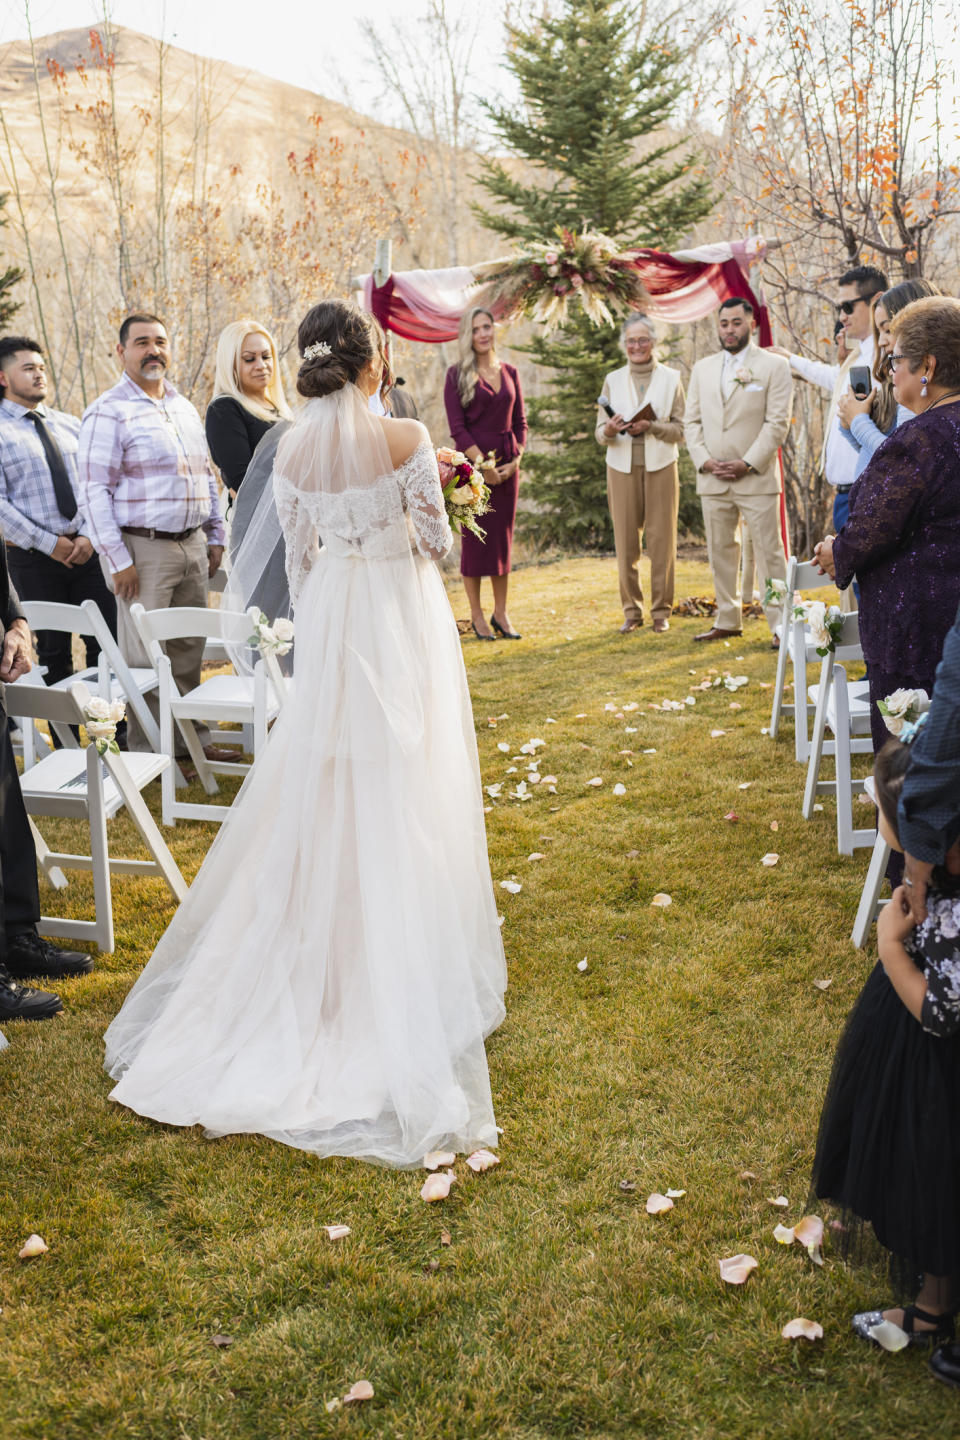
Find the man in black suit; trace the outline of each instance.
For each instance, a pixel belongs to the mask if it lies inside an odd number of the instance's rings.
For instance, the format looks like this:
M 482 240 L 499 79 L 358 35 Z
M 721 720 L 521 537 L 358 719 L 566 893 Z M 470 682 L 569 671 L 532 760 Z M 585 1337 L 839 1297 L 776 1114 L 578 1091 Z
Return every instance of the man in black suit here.
M 61 950 L 36 934 L 40 911 L 35 848 L 27 819 L 7 723 L 3 691 L 0 683 L 0 913 L 0 1020 L 49 1018 L 63 1008 L 59 996 L 20 984 L 22 977 L 43 976 L 60 977 L 88 972 L 94 963 L 88 954 Z M 0 653 L 0 682 L 11 683 L 31 669 L 31 634 L 9 578 L 4 544 L 0 544 L 0 629 L 3 638 Z

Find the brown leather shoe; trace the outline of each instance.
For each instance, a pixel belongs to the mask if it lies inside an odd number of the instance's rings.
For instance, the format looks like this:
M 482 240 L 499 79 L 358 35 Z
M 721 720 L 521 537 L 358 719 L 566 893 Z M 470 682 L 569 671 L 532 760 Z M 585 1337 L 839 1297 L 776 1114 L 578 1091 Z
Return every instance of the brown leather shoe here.
M 654 618 L 653 625 L 653 633 L 657 634 L 666 633 L 670 627 L 668 618 L 663 617 Z
M 233 761 L 241 758 L 242 751 L 236 748 L 214 744 L 203 747 L 203 752 L 206 758 L 211 761 Z
M 780 636 L 774 635 L 771 640 L 771 649 L 775 651 L 779 651 L 781 644 Z
M 627 634 L 643 626 L 644 622 L 642 618 L 629 617 L 624 620 L 623 624 L 619 630 L 619 634 Z
M 742 636 L 742 630 L 731 630 L 719 628 L 715 626 L 709 630 L 696 635 L 693 637 L 695 641 L 715 641 Z

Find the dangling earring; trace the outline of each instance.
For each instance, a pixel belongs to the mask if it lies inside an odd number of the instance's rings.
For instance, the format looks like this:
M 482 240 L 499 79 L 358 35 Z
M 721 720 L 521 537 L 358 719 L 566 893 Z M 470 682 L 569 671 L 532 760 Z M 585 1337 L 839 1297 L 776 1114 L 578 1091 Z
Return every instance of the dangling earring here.
M 928 377 L 923 375 L 922 380 L 921 396 L 926 399 L 927 393 Z

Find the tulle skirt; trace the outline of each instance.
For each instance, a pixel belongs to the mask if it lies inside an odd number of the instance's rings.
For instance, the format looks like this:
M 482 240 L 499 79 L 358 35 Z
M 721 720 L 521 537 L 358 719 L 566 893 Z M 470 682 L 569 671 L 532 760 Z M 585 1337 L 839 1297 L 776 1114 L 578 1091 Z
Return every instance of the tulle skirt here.
M 843 1208 L 840 1250 L 854 1260 L 870 1248 L 865 1223 L 889 1255 L 894 1281 L 905 1294 L 915 1292 L 921 1272 L 960 1280 L 960 1035 L 940 1037 L 927 1033 L 903 1005 L 879 962 L 863 988 L 839 1043 L 819 1128 L 813 1179 L 815 1194 Z
M 118 1082 L 110 1097 L 144 1116 L 176 1125 L 202 1125 L 210 1135 L 252 1131 L 322 1155 L 347 1155 L 397 1167 L 416 1165 L 431 1148 L 465 1149 L 498 1142 L 483 1038 L 502 1021 L 506 970 L 488 863 L 474 724 L 456 627 L 436 566 L 419 556 L 374 561 L 322 553 L 306 583 L 298 609 L 294 690 L 209 853 L 189 894 L 106 1035 L 106 1068 Z

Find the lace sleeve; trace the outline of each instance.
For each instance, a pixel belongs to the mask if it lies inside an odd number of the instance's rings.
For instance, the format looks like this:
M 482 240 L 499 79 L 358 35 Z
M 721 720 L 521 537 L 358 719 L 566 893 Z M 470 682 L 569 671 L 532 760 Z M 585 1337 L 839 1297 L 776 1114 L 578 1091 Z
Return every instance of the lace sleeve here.
M 834 540 L 833 554 L 838 589 L 845 589 L 857 573 L 867 569 L 903 546 L 918 525 L 925 499 L 930 489 L 927 477 L 936 475 L 936 457 L 922 427 L 911 424 L 885 438 L 856 483 L 851 499 L 850 515 Z
M 285 563 L 292 610 L 296 608 L 305 580 L 319 554 L 320 547 L 318 529 L 304 496 L 281 474 L 275 474 L 274 487 L 277 510 L 285 542 Z
M 447 518 L 436 458 L 430 445 L 424 441 L 396 472 L 400 484 L 404 506 L 412 522 L 419 552 L 426 557 L 438 560 L 447 554 L 453 543 L 453 534 Z

